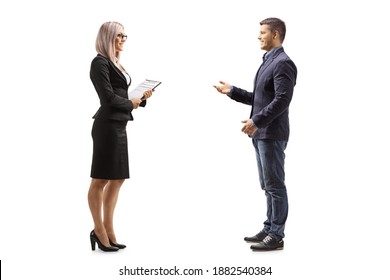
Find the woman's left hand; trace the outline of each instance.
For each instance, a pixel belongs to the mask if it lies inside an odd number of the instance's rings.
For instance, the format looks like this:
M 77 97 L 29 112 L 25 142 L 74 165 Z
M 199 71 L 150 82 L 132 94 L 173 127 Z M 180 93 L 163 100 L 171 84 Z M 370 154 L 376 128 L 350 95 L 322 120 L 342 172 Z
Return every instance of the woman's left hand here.
M 155 90 L 150 89 L 152 90 L 149 90 L 145 91 L 143 96 L 142 99 L 143 100 L 145 100 L 151 97 L 154 91 Z

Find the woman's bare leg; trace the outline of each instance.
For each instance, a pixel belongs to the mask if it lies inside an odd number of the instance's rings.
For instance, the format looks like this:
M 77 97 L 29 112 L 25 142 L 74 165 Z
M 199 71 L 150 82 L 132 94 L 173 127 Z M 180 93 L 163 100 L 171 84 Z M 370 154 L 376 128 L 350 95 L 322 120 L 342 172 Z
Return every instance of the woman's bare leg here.
M 94 224 L 94 230 L 96 235 L 102 244 L 107 247 L 110 247 L 109 240 L 103 223 L 102 214 L 103 199 L 104 195 L 104 190 L 109 181 L 101 179 L 96 179 L 92 178 L 88 194 L 88 201 Z
M 118 199 L 120 189 L 125 180 L 110 180 L 104 189 L 103 198 L 103 208 L 104 218 L 103 223 L 108 237 L 113 243 L 117 243 L 116 237 L 115 235 L 113 222 L 115 209 Z

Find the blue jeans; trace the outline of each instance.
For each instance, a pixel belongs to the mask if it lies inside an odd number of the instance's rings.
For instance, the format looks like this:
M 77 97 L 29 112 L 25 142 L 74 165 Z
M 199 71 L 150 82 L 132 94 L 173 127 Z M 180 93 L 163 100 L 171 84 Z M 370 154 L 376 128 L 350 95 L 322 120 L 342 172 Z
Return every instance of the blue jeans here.
M 288 212 L 288 201 L 285 183 L 284 162 L 285 156 L 284 151 L 287 145 L 287 141 L 265 140 L 252 139 L 255 148 L 261 188 L 265 191 L 267 206 L 267 218 L 265 222 L 263 231 L 269 235 L 277 239 L 280 239 L 284 237 L 284 230 Z

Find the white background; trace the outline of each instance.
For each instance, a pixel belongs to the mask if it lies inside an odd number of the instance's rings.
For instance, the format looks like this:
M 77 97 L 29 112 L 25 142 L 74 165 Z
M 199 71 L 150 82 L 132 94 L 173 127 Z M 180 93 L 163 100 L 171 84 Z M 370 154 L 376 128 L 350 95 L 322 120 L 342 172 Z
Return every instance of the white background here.
M 0 8 L 1 53 L 0 66 L 1 91 L 0 114 L 1 129 L 0 252 L 3 279 L 124 279 L 130 276 L 119 276 L 119 268 L 167 268 L 201 268 L 210 270 L 208 276 L 198 277 L 175 276 L 165 279 L 224 279 L 228 277 L 210 275 L 214 266 L 272 266 L 273 274 L 262 279 L 388 279 L 389 229 L 388 176 L 389 136 L 388 97 L 389 93 L 388 16 L 383 1 L 178 1 L 171 0 L 113 1 L 2 1 Z M 250 90 L 263 53 L 258 43 L 259 21 L 270 16 L 282 18 L 288 26 L 284 49 L 298 67 L 298 79 L 290 109 L 291 133 L 286 155 L 286 181 L 289 193 L 290 211 L 286 228 L 285 249 L 277 252 L 254 253 L 243 240 L 244 236 L 255 234 L 260 228 L 265 214 L 265 197 L 259 186 L 255 157 L 250 139 L 240 132 L 241 122 L 249 116 L 250 108 L 217 93 L 212 86 L 221 79 Z M 116 230 L 119 241 L 127 244 L 128 248 L 113 254 L 90 250 L 89 233 L 93 226 L 87 203 L 92 146 L 91 135 L 92 116 L 98 108 L 98 99 L 89 78 L 90 62 L 96 54 L 94 44 L 101 23 L 112 20 L 120 21 L 129 37 L 121 60 L 134 80 L 131 89 L 146 78 L 163 81 L 146 107 L 134 111 L 135 120 L 128 127 L 131 178 L 122 188 L 116 214 Z M 161 277 L 132 277 L 132 279 L 161 279 Z M 257 277 L 241 276 L 230 279 L 252 279 Z

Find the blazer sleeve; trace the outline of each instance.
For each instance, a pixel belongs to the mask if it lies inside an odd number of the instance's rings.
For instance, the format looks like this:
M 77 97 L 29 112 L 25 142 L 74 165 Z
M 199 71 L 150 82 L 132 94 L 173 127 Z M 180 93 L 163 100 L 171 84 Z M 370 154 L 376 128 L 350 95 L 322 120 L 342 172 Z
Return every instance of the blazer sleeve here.
M 229 94 L 227 94 L 230 98 L 238 102 L 243 103 L 248 105 L 252 105 L 252 99 L 253 93 L 234 86 L 233 86 Z
M 109 66 L 108 61 L 104 58 L 97 57 L 92 61 L 90 73 L 90 77 L 95 88 L 97 92 L 102 106 L 107 105 L 105 106 L 110 106 L 125 110 L 132 111 L 133 109 L 133 105 L 131 101 L 116 94 L 115 93 L 110 81 Z
M 276 65 L 273 73 L 274 81 L 275 96 L 273 100 L 258 113 L 252 116 L 252 120 L 258 129 L 266 126 L 270 124 L 273 120 L 279 116 L 287 110 L 292 99 L 294 86 L 295 86 L 297 72 L 296 67 L 291 60 L 281 60 Z

